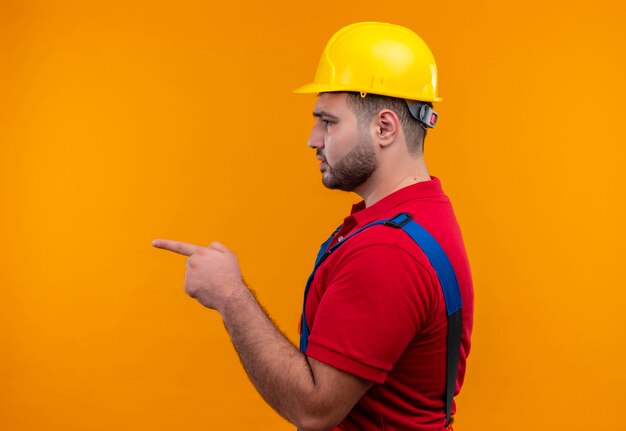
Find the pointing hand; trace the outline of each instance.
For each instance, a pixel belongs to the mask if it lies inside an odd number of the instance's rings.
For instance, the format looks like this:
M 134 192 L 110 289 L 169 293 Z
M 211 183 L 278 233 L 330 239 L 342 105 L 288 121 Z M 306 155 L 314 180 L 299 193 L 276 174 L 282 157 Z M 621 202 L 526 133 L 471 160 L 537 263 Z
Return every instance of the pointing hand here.
M 219 313 L 231 294 L 248 288 L 244 284 L 236 255 L 221 243 L 215 242 L 205 247 L 178 241 L 158 239 L 151 242 L 154 247 L 170 251 L 187 256 L 185 280 L 185 292 L 206 307 L 216 309 Z

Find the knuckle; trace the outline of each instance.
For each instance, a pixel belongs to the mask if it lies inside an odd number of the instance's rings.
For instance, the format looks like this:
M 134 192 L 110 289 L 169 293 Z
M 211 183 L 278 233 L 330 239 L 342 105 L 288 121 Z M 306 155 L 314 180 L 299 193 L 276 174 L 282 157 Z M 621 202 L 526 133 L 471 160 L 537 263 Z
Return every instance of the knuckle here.
M 224 249 L 224 247 L 220 242 L 216 241 L 212 241 L 208 248 L 219 251 L 223 251 Z

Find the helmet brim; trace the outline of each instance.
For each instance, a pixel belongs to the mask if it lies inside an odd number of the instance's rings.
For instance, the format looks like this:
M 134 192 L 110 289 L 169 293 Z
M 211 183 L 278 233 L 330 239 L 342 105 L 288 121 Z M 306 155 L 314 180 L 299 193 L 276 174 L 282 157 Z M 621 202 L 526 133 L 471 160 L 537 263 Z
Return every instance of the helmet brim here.
M 350 86 L 345 86 L 334 84 L 327 84 L 312 82 L 293 90 L 294 93 L 305 94 L 316 94 L 328 92 L 350 92 L 378 94 L 402 99 L 415 100 L 414 96 L 410 95 L 385 93 L 385 94 L 375 91 L 370 91 L 354 88 Z M 441 102 L 443 99 L 439 97 L 435 97 L 428 100 L 423 99 L 418 101 L 427 102 Z

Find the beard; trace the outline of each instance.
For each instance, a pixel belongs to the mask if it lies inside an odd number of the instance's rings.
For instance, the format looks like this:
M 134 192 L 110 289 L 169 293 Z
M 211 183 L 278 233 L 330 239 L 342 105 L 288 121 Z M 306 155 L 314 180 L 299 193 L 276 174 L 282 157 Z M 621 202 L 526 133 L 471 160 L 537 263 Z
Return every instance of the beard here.
M 368 136 L 362 136 L 354 148 L 349 151 L 346 155 L 332 166 L 328 165 L 327 171 L 322 175 L 322 184 L 329 189 L 335 189 L 345 191 L 352 191 L 369 179 L 378 166 L 375 152 L 372 146 L 372 139 Z

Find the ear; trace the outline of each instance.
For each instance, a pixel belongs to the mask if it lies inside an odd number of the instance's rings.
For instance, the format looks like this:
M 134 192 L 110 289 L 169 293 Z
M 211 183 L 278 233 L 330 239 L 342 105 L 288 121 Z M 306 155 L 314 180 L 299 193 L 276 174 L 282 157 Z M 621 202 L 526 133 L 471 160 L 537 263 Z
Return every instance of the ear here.
M 375 117 L 373 123 L 374 133 L 374 137 L 381 147 L 386 147 L 392 144 L 397 138 L 399 136 L 401 127 L 399 119 L 396 113 L 389 109 L 382 109 Z

